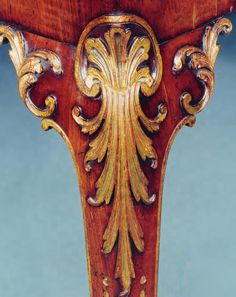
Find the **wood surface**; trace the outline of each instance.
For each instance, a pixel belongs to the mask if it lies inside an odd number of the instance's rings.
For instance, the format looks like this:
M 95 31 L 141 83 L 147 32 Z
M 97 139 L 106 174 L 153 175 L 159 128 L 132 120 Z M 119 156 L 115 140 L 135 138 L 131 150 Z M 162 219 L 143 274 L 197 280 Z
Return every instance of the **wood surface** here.
M 84 168 L 84 156 L 88 149 L 89 138 L 81 132 L 71 115 L 72 108 L 78 104 L 83 107 L 84 113 L 90 118 L 99 112 L 100 102 L 88 100 L 77 88 L 74 78 L 74 69 L 75 47 L 67 45 L 28 33 L 24 33 L 30 48 L 33 51 L 39 48 L 46 48 L 55 52 L 61 59 L 64 70 L 63 76 L 56 77 L 51 73 L 47 73 L 41 78 L 31 93 L 34 103 L 38 106 L 44 107 L 44 98 L 51 93 L 55 94 L 57 98 L 57 112 L 52 118 L 62 129 L 70 141 L 74 154 L 79 180 L 81 199 L 83 207 L 86 239 L 91 291 L 93 297 L 101 297 L 104 291 L 104 278 L 107 277 L 108 289 L 109 296 L 118 296 L 120 289 L 120 284 L 114 278 L 114 270 L 116 258 L 117 246 L 113 249 L 110 255 L 104 256 L 101 252 L 104 229 L 108 222 L 112 209 L 111 205 L 103 205 L 97 208 L 91 207 L 87 202 L 87 197 L 95 195 L 95 184 L 104 164 L 95 164 L 93 172 L 87 173 Z M 143 169 L 150 182 L 150 191 L 157 194 L 157 200 L 150 208 L 140 204 L 135 205 L 136 214 L 145 234 L 145 251 L 141 255 L 133 248 L 133 260 L 136 273 L 136 277 L 132 284 L 131 297 L 137 297 L 144 288 L 147 296 L 156 296 L 157 288 L 157 274 L 158 266 L 161 208 L 164 173 L 169 150 L 174 137 L 179 128 L 188 121 L 188 117 L 183 115 L 180 106 L 179 96 L 186 87 L 197 97 L 201 97 L 201 90 L 193 75 L 187 71 L 179 76 L 172 75 L 172 65 L 177 49 L 189 43 L 200 47 L 203 31 L 203 27 L 164 44 L 160 48 L 164 66 L 163 78 L 159 89 L 155 95 L 147 102 L 143 106 L 146 114 L 151 117 L 155 116 L 156 108 L 161 102 L 165 102 L 168 108 L 168 116 L 162 124 L 160 131 L 152 137 L 155 149 L 159 158 L 159 165 L 158 170 L 154 171 L 147 165 L 143 164 Z M 145 284 L 139 283 L 144 274 L 147 280 Z
M 13 1 L 1 0 L 0 19 L 14 24 L 18 29 L 25 28 L 23 35 L 28 45 L 26 55 L 41 49 L 52 52 L 58 56 L 64 72 L 57 76 L 49 66 L 40 77 L 30 92 L 30 97 L 35 106 L 43 110 L 45 106 L 45 98 L 52 94 L 56 97 L 57 102 L 54 113 L 46 116 L 46 121 L 43 126 L 46 131 L 50 125 L 58 131 L 67 143 L 72 154 L 78 176 L 83 211 L 88 263 L 89 281 L 91 296 L 96 297 L 118 297 L 121 290 L 120 282 L 114 278 L 114 274 L 118 250 L 116 244 L 108 255 L 102 254 L 103 235 L 112 212 L 112 204 L 102 205 L 93 208 L 88 202 L 88 197 L 94 197 L 96 193 L 95 184 L 103 169 L 105 162 L 93 163 L 93 170 L 86 172 L 84 164 L 84 159 L 89 148 L 90 137 L 81 131 L 72 116 L 72 111 L 75 106 L 79 105 L 88 119 L 98 114 L 101 107 L 101 100 L 92 100 L 83 94 L 76 85 L 75 74 L 76 46 L 81 33 L 91 19 L 104 14 L 120 10 L 142 16 L 149 22 L 159 43 L 163 66 L 163 73 L 159 88 L 148 100 L 141 100 L 141 107 L 148 118 L 155 118 L 157 111 L 157 106 L 164 103 L 167 108 L 168 113 L 158 132 L 148 134 L 151 140 L 158 157 L 158 169 L 154 170 L 145 162 L 140 160 L 142 169 L 149 181 L 149 190 L 156 195 L 157 199 L 150 207 L 141 202 L 133 204 L 139 222 L 144 232 L 145 249 L 142 253 L 138 252 L 131 240 L 132 258 L 135 270 L 135 278 L 132 283 L 130 297 L 155 297 L 157 293 L 160 234 L 162 195 L 166 163 L 171 145 L 179 129 L 185 124 L 194 125 L 194 118 L 181 109 L 180 95 L 186 90 L 196 98 L 202 98 L 202 89 L 193 73 L 185 68 L 179 75 L 175 75 L 172 68 L 175 55 L 180 48 L 189 44 L 198 48 L 202 48 L 202 39 L 205 29 L 205 25 L 199 26 L 213 18 L 226 12 L 232 11 L 236 5 L 236 1 L 231 0 L 219 1 L 210 0 L 200 1 L 189 0 L 179 1 L 168 0 L 164 1 L 116 1 L 106 0 L 99 6 L 96 1 L 20 1 Z
M 84 1 L 80 0 L 38 0 L 34 1 L 30 0 L 0 0 L 0 20 L 20 25 L 25 29 L 32 32 L 61 41 L 77 44 L 78 39 L 82 31 L 89 21 L 103 14 L 114 14 L 118 11 L 137 15 L 147 19 L 149 23 L 158 37 L 159 42 L 169 39 L 184 32 L 189 31 L 214 18 L 233 11 L 236 7 L 236 0 L 152 0 L 104 0 L 106 1 L 88 0 Z

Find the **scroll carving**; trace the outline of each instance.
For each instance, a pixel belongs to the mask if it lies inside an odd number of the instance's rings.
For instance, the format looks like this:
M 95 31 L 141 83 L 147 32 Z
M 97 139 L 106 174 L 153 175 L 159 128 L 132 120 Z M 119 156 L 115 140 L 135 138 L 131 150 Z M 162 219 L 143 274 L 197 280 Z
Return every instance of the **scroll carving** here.
M 33 85 L 36 84 L 40 76 L 41 75 L 50 68 L 57 75 L 62 74 L 62 68 L 60 58 L 56 54 L 49 50 L 37 50 L 29 53 L 28 45 L 23 35 L 20 31 L 15 30 L 9 26 L 4 25 L 0 25 L 0 43 L 1 45 L 6 39 L 10 44 L 11 49 L 9 51 L 9 55 L 12 61 L 16 71 L 18 79 L 18 85 L 20 96 L 27 107 L 34 115 L 45 118 L 51 116 L 55 110 L 56 106 L 56 98 L 52 95 L 48 95 L 45 100 L 45 107 L 46 108 L 42 109 L 36 106 L 32 101 L 30 97 L 30 91 Z
M 150 167 L 156 169 L 158 165 L 158 158 L 149 135 L 158 131 L 167 114 L 167 109 L 164 103 L 159 104 L 156 117 L 150 118 L 144 113 L 140 104 L 140 93 L 146 96 L 151 96 L 159 86 L 162 74 L 162 63 L 158 45 L 155 37 L 149 37 L 150 35 L 136 37 L 128 26 L 130 19 L 119 18 L 113 17 L 115 24 L 109 24 L 109 29 L 99 38 L 85 37 L 89 32 L 88 28 L 80 39 L 78 46 L 75 69 L 76 80 L 81 92 L 90 97 L 95 97 L 101 94 L 101 108 L 95 117 L 88 119 L 84 117 L 81 106 L 74 106 L 72 113 L 74 119 L 84 134 L 94 136 L 89 143 L 89 148 L 85 156 L 84 162 L 85 170 L 90 173 L 94 162 L 100 163 L 104 160 L 104 168 L 96 183 L 96 197 L 88 197 L 88 203 L 92 206 L 99 206 L 104 203 L 113 205 L 112 212 L 103 236 L 103 246 L 102 253 L 109 254 L 117 243 L 118 247 L 115 271 L 115 278 L 119 278 L 123 289 L 119 296 L 129 295 L 132 280 L 135 276 L 135 271 L 132 259 L 131 239 L 139 252 L 144 252 L 144 236 L 142 228 L 136 215 L 133 200 L 149 205 L 153 203 L 156 197 L 155 193 L 150 193 L 148 188 L 149 182 L 142 169 L 141 163 L 149 161 Z M 149 54 L 151 46 L 155 54 L 156 64 L 154 71 L 150 67 Z M 148 28 L 153 36 L 152 32 L 146 23 L 142 20 Z M 84 51 L 87 58 L 82 56 Z M 87 59 L 84 65 L 83 59 Z M 87 27 L 92 27 L 90 23 Z
M 190 115 L 194 115 L 199 112 L 202 111 L 210 99 L 213 91 L 214 85 L 214 67 L 215 61 L 220 49 L 220 46 L 217 41 L 219 34 L 227 35 L 231 32 L 232 28 L 232 24 L 227 18 L 222 18 L 217 20 L 213 26 L 208 26 L 206 27 L 202 42 L 202 49 L 192 46 L 188 45 L 178 50 L 175 56 L 173 66 L 173 73 L 175 74 L 180 73 L 185 65 L 191 70 L 202 85 L 203 85 L 204 91 L 202 98 L 196 102 L 192 97 L 192 96 L 189 92 L 185 92 L 181 94 L 181 101 L 183 109 L 186 113 Z

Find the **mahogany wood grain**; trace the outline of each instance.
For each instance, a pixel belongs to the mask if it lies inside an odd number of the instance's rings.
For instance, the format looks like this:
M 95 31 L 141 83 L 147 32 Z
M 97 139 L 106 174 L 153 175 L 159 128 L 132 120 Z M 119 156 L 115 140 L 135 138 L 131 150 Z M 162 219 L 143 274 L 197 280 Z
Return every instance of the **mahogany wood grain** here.
M 32 98 L 37 98 L 36 104 L 43 107 L 43 98 L 50 93 L 55 93 L 58 101 L 56 114 L 52 117 L 64 130 L 71 142 L 75 155 L 78 173 L 87 242 L 87 253 L 89 261 L 90 283 L 93 297 L 101 297 L 103 293 L 103 278 L 107 275 L 109 282 L 108 291 L 111 297 L 118 296 L 120 289 L 119 283 L 114 278 L 114 270 L 116 255 L 116 247 L 110 254 L 105 256 L 101 253 L 103 233 L 111 212 L 111 205 L 94 208 L 87 203 L 87 197 L 95 194 L 95 182 L 104 164 L 94 165 L 94 169 L 91 173 L 87 173 L 84 168 L 84 155 L 88 148 L 88 137 L 82 133 L 71 116 L 71 110 L 77 104 L 81 105 L 86 115 L 91 117 L 98 112 L 100 105 L 98 101 L 94 101 L 84 97 L 76 87 L 74 76 L 74 69 L 75 47 L 25 32 L 24 35 L 29 43 L 30 49 L 45 48 L 53 50 L 61 57 L 64 70 L 64 75 L 58 79 L 49 73 L 44 75 L 32 91 Z M 145 254 L 139 254 L 134 248 L 133 255 L 136 277 L 132 285 L 131 297 L 137 297 L 141 290 L 145 288 L 147 296 L 156 296 L 157 286 L 157 275 L 159 252 L 160 223 L 163 182 L 166 162 L 171 143 L 184 118 L 180 108 L 179 94 L 187 87 L 196 96 L 200 96 L 201 92 L 192 74 L 187 71 L 180 76 L 174 76 L 171 70 L 174 56 L 178 48 L 188 43 L 196 46 L 200 45 L 203 32 L 203 27 L 194 31 L 176 38 L 164 44 L 160 48 L 163 61 L 165 66 L 161 85 L 157 93 L 147 102 L 143 102 L 143 109 L 150 117 L 155 115 L 157 105 L 161 102 L 166 102 L 168 109 L 168 117 L 163 123 L 159 132 L 154 134 L 153 140 L 155 148 L 159 157 L 159 170 L 153 170 L 143 164 L 145 173 L 150 181 L 150 191 L 158 194 L 158 200 L 150 207 L 146 207 L 142 204 L 135 205 L 136 212 L 145 234 Z M 144 274 L 148 280 L 145 285 L 140 284 L 140 279 Z
M 89 0 L 84 1 L 78 0 L 42 0 L 38 1 L 26 0 L 1 0 L 0 15 L 0 20 L 6 21 L 17 24 L 29 31 L 57 40 L 76 44 L 82 31 L 89 21 L 101 15 L 115 13 L 118 11 L 135 14 L 147 19 L 158 37 L 159 41 L 164 41 L 184 32 L 189 31 L 210 20 L 216 17 L 232 11 L 236 8 L 236 0 L 145 0 L 107 0 L 103 1 Z
M 20 28 L 25 28 L 23 34 L 29 45 L 29 51 L 41 49 L 52 50 L 60 57 L 64 71 L 63 75 L 56 77 L 50 71 L 41 77 L 36 85 L 31 91 L 32 99 L 37 106 L 44 107 L 44 100 L 47 95 L 54 93 L 57 97 L 57 105 L 56 112 L 51 118 L 60 126 L 67 136 L 71 144 L 75 158 L 75 166 L 77 170 L 83 209 L 84 223 L 87 251 L 91 297 L 118 297 L 121 288 L 114 276 L 114 269 L 116 260 L 117 246 L 107 255 L 102 254 L 103 233 L 111 214 L 112 204 L 95 207 L 88 204 L 87 197 L 95 195 L 95 183 L 104 166 L 104 162 L 93 165 L 93 170 L 89 173 L 84 170 L 84 157 L 89 145 L 89 137 L 83 134 L 71 115 L 74 105 L 80 105 L 87 117 L 92 117 L 98 113 L 100 106 L 100 101 L 86 98 L 76 87 L 74 68 L 77 42 L 82 31 L 91 20 L 101 15 L 119 11 L 139 15 L 149 22 L 160 44 L 160 49 L 164 67 L 162 80 L 159 89 L 150 99 L 142 102 L 142 108 L 149 117 L 154 117 L 156 113 L 156 107 L 161 103 L 165 103 L 168 110 L 168 115 L 166 119 L 161 125 L 160 131 L 150 135 L 159 160 L 158 170 L 153 170 L 144 162 L 140 161 L 145 174 L 150 182 L 149 187 L 151 193 L 157 194 L 157 199 L 152 206 L 146 206 L 141 203 L 135 203 L 135 211 L 144 232 L 145 251 L 141 254 L 133 247 L 133 259 L 136 276 L 132 284 L 130 297 L 144 297 L 140 293 L 143 289 L 148 297 L 155 297 L 157 293 L 157 285 L 160 233 L 162 196 L 166 162 L 171 145 L 177 132 L 187 121 L 186 115 L 181 111 L 180 102 L 180 95 L 186 88 L 198 99 L 201 94 L 201 89 L 194 76 L 191 72 L 186 70 L 178 76 L 173 75 L 172 71 L 173 59 L 178 49 L 187 44 L 200 47 L 205 26 L 203 24 L 220 15 L 232 11 L 236 8 L 236 0 L 153 0 L 131 0 L 109 0 L 101 1 L 89 0 L 85 1 L 65 0 L 42 0 L 38 1 L 26 0 L 1 0 L 0 15 L 0 20 L 9 22 Z M 106 288 L 109 295 L 104 295 L 104 277 L 107 277 Z M 141 276 L 146 276 L 146 283 L 140 282 Z

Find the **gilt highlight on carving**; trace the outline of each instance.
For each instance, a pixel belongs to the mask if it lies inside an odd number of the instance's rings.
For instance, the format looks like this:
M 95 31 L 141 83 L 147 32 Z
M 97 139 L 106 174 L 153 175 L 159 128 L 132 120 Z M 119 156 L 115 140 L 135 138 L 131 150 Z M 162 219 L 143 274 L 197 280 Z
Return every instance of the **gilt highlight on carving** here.
M 62 68 L 60 58 L 56 54 L 49 50 L 37 50 L 33 52 L 29 52 L 28 46 L 26 41 L 23 35 L 20 31 L 16 31 L 9 26 L 4 25 L 0 25 L 0 44 L 2 44 L 6 38 L 10 44 L 11 49 L 9 51 L 9 55 L 12 61 L 16 71 L 18 79 L 18 85 L 20 96 L 26 105 L 29 110 L 34 114 L 39 117 L 48 117 L 53 114 L 56 106 L 56 98 L 52 95 L 47 96 L 45 100 L 45 107 L 46 108 L 42 109 L 36 106 L 31 100 L 29 93 L 32 86 L 37 82 L 40 75 L 50 68 L 56 75 L 62 74 Z
M 102 105 L 99 112 L 93 119 L 87 119 L 82 116 L 82 109 L 77 106 L 73 109 L 73 116 L 84 134 L 92 135 L 97 132 L 89 144 L 89 149 L 86 154 L 84 162 L 86 171 L 91 171 L 93 162 L 105 161 L 104 168 L 96 183 L 96 196 L 88 198 L 88 202 L 95 207 L 104 203 L 109 204 L 114 194 L 112 212 L 103 237 L 103 253 L 109 254 L 118 240 L 118 248 L 115 272 L 115 278 L 119 278 L 123 288 L 121 296 L 129 294 L 132 280 L 135 276 L 130 239 L 140 253 L 144 251 L 144 234 L 135 212 L 133 200 L 141 201 L 148 205 L 155 201 L 156 195 L 149 192 L 148 186 L 149 182 L 141 167 L 139 157 L 144 161 L 150 162 L 150 166 L 154 169 L 157 168 L 157 155 L 151 140 L 144 131 L 145 129 L 151 133 L 158 131 L 160 123 L 166 118 L 167 110 L 164 104 L 158 105 L 158 115 L 154 118 L 147 117 L 142 110 L 140 103 L 140 89 L 144 94 L 154 83 L 154 79 L 148 66 L 149 52 L 151 43 L 148 37 L 141 37 L 135 38 L 131 37 L 131 31 L 123 27 L 111 27 L 104 35 L 103 41 L 99 38 L 88 38 L 85 43 L 88 62 L 87 74 L 85 78 L 85 84 L 95 98 L 101 90 Z
M 213 91 L 214 85 L 214 67 L 215 61 L 220 49 L 220 45 L 217 42 L 218 36 L 221 34 L 228 35 L 232 29 L 232 25 L 229 19 L 222 18 L 217 20 L 213 26 L 207 26 L 203 38 L 202 45 L 202 49 L 192 46 L 188 45 L 178 50 L 175 56 L 173 66 L 173 73 L 176 74 L 180 72 L 186 64 L 190 70 L 192 70 L 197 78 L 204 87 L 204 93 L 201 99 L 195 104 L 192 95 L 188 92 L 184 92 L 181 96 L 181 101 L 183 108 L 188 114 L 193 115 L 203 110 L 206 105 L 209 101 L 211 97 Z

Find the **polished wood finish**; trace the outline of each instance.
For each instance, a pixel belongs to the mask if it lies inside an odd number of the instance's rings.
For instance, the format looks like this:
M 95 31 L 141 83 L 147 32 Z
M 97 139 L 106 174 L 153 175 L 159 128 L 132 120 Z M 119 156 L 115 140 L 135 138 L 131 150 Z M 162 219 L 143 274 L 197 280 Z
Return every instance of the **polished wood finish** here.
M 195 74 L 186 69 L 179 74 L 173 73 L 173 64 L 177 51 L 188 44 L 200 49 L 202 45 L 202 40 L 206 27 L 203 23 L 223 13 L 232 11 L 235 7 L 236 2 L 231 0 L 219 1 L 208 0 L 200 1 L 189 0 L 179 1 L 168 0 L 164 1 L 114 1 L 108 0 L 99 5 L 93 1 L 27 1 L 13 1 L 1 0 L 0 19 L 14 24 L 19 30 L 25 28 L 23 35 L 27 43 L 27 55 L 41 48 L 58 56 L 64 72 L 57 77 L 49 66 L 30 91 L 30 98 L 34 104 L 44 111 L 47 96 L 53 94 L 57 101 L 53 114 L 46 115 L 42 122 L 43 129 L 47 130 L 51 127 L 58 131 L 66 142 L 74 160 L 79 182 L 83 212 L 88 262 L 89 280 L 91 296 L 96 297 L 118 297 L 122 289 L 121 283 L 115 279 L 114 275 L 118 252 L 118 245 L 114 244 L 107 255 L 101 252 L 104 239 L 103 235 L 112 213 L 112 203 L 102 204 L 97 207 L 91 206 L 88 202 L 88 197 L 96 197 L 96 183 L 105 166 L 105 160 L 93 163 L 93 170 L 86 170 L 84 162 L 89 148 L 89 144 L 94 137 L 83 133 L 81 121 L 76 118 L 81 115 L 72 113 L 77 105 L 81 107 L 88 120 L 98 115 L 102 105 L 100 100 L 89 99 L 80 84 L 76 85 L 75 60 L 78 67 L 78 51 L 76 47 L 81 33 L 91 20 L 98 16 L 120 10 L 141 16 L 148 21 L 159 44 L 161 58 L 164 66 L 162 77 L 155 91 L 150 93 L 148 99 L 140 95 L 140 106 L 147 118 L 152 119 L 156 116 L 158 106 L 164 105 L 167 109 L 167 113 L 160 126 L 159 131 L 146 131 L 158 158 L 158 167 L 154 170 L 149 163 L 139 158 L 142 170 L 149 181 L 148 190 L 156 195 L 156 199 L 150 207 L 142 202 L 137 203 L 132 200 L 132 205 L 144 234 L 145 249 L 136 250 L 134 242 L 130 241 L 135 275 L 132 280 L 131 291 L 124 292 L 124 296 L 139 297 L 155 297 L 157 293 L 158 265 L 160 238 L 161 210 L 164 175 L 169 151 L 176 134 L 183 125 L 193 126 L 196 118 L 181 107 L 180 96 L 186 89 L 195 98 L 202 98 L 202 87 L 196 79 Z M 101 38 L 104 33 L 104 28 L 96 30 L 95 35 Z M 86 54 L 83 52 L 79 60 L 81 62 Z M 130 27 L 134 28 L 132 19 Z M 150 33 L 145 36 L 151 37 Z M 95 97 L 97 93 L 90 96 Z
M 44 98 L 51 93 L 55 94 L 57 98 L 57 109 L 55 114 L 50 118 L 58 124 L 70 141 L 75 159 L 75 165 L 77 169 L 84 215 L 85 231 L 87 242 L 87 252 L 92 296 L 97 297 L 103 296 L 104 286 L 104 278 L 107 278 L 108 285 L 106 289 L 110 296 L 117 296 L 121 289 L 119 284 L 114 278 L 114 269 L 116 260 L 117 248 L 114 248 L 109 256 L 104 256 L 101 252 L 104 229 L 108 222 L 112 209 L 111 205 L 102 205 L 98 208 L 91 207 L 87 202 L 87 197 L 95 195 L 95 184 L 104 164 L 94 164 L 93 171 L 86 172 L 84 166 L 84 157 L 88 149 L 89 139 L 77 126 L 71 115 L 72 108 L 77 105 L 83 106 L 84 113 L 90 118 L 97 114 L 100 108 L 100 102 L 88 100 L 77 88 L 74 78 L 74 67 L 75 47 L 67 45 L 25 32 L 24 35 L 29 45 L 30 50 L 37 48 L 45 48 L 55 51 L 60 56 L 64 70 L 64 75 L 58 78 L 47 72 L 39 81 L 31 92 L 32 99 L 37 106 L 44 107 Z M 192 74 L 188 71 L 180 76 L 173 76 L 172 71 L 173 58 L 178 48 L 188 44 L 200 44 L 204 28 L 199 29 L 168 42 L 160 47 L 163 63 L 165 65 L 162 82 L 158 91 L 151 99 L 142 106 L 149 117 L 154 117 L 156 112 L 156 106 L 163 102 L 167 105 L 169 115 L 163 123 L 159 132 L 152 138 L 155 149 L 159 158 L 159 170 L 151 170 L 148 165 L 143 164 L 143 169 L 150 182 L 150 191 L 158 195 L 156 202 L 150 207 L 145 207 L 141 204 L 134 205 L 138 219 L 145 233 L 145 253 L 139 254 L 134 248 L 133 259 L 136 273 L 136 277 L 132 285 L 131 296 L 136 297 L 144 288 L 147 296 L 155 296 L 157 289 L 157 276 L 159 249 L 160 220 L 163 182 L 166 162 L 171 142 L 177 130 L 190 119 L 181 112 L 179 101 L 179 96 L 188 82 L 188 86 L 197 97 L 201 95 L 198 85 Z M 144 285 L 139 282 L 144 275 L 147 280 Z
M 40 0 L 35 1 L 29 0 L 1 0 L 0 19 L 1 20 L 17 24 L 29 31 L 57 40 L 76 44 L 81 33 L 89 21 L 101 15 L 119 12 L 131 13 L 142 17 L 148 20 L 155 33 L 158 37 L 159 42 L 172 38 L 177 35 L 195 29 L 200 25 L 216 17 L 233 11 L 236 7 L 236 0 L 153 0 L 155 1 L 147 0 L 107 0 L 103 1 L 89 0 L 84 1 L 80 0 Z

